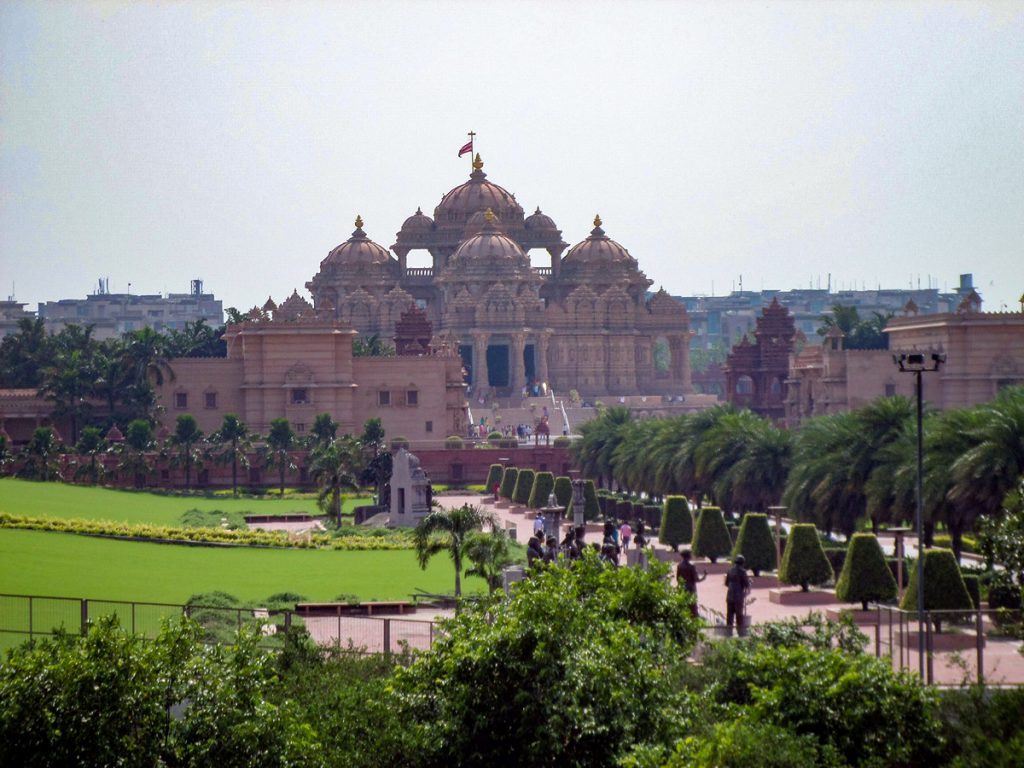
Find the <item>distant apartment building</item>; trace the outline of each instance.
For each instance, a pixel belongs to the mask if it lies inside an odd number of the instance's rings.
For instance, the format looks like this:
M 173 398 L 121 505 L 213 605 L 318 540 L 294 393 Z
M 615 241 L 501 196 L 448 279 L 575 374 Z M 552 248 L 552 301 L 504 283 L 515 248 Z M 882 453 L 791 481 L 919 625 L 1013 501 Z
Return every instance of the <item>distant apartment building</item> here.
M 940 292 L 939 288 L 854 290 L 804 289 L 748 291 L 734 291 L 726 296 L 675 296 L 687 308 L 692 334 L 691 349 L 713 349 L 718 343 L 728 350 L 741 338 L 754 330 L 756 321 L 762 310 L 776 300 L 791 313 L 797 332 L 806 337 L 807 344 L 817 345 L 822 341 L 815 331 L 822 325 L 821 316 L 831 313 L 833 305 L 855 306 L 863 319 L 869 319 L 873 312 L 900 314 L 910 300 L 923 315 L 954 312 L 963 300 L 974 290 L 972 274 L 961 274 L 959 286 L 954 292 Z
M 10 334 L 14 334 L 18 332 L 18 328 L 19 322 L 23 319 L 35 319 L 35 314 L 24 309 L 26 304 L 15 301 L 12 296 L 6 301 L 0 301 L 0 338 Z
M 97 292 L 82 299 L 65 299 L 40 303 L 38 314 L 45 322 L 49 332 L 56 333 L 68 325 L 93 325 L 94 337 L 100 340 L 117 337 L 126 332 L 148 327 L 161 332 L 184 329 L 187 323 L 202 320 L 215 327 L 224 323 L 222 301 L 215 298 L 213 294 L 203 292 L 203 280 L 192 280 L 190 293 L 149 294 L 109 293 L 107 280 L 101 280 Z

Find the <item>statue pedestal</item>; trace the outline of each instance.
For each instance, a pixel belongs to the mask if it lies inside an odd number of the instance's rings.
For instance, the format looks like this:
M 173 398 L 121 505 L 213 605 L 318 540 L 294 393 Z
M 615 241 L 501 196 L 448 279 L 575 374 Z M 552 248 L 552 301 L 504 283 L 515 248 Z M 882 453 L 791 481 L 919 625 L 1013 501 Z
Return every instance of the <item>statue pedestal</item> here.
M 560 526 L 565 512 L 565 507 L 556 507 L 544 507 L 540 511 L 544 518 L 544 532 L 545 538 L 552 537 L 559 541 L 561 540 Z

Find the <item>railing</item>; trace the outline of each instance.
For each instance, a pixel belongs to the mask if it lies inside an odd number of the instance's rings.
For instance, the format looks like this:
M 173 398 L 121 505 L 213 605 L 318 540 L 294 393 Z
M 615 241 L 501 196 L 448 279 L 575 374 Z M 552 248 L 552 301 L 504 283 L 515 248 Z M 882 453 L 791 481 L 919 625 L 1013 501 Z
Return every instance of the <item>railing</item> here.
M 553 273 L 553 269 L 550 267 L 533 267 L 533 272 L 541 276 L 551 276 Z
M 293 627 L 304 627 L 320 645 L 351 648 L 364 653 L 389 655 L 407 650 L 425 650 L 431 647 L 437 632 L 434 621 L 406 618 L 352 615 L 310 615 L 291 610 L 193 605 L 5 594 L 0 594 L 0 650 L 17 645 L 26 640 L 53 636 L 59 632 L 84 633 L 90 623 L 107 616 L 116 615 L 125 631 L 151 639 L 156 637 L 165 622 L 187 616 L 196 621 L 202 628 L 204 643 L 225 644 L 232 642 L 236 632 L 244 626 L 259 629 L 263 638 L 260 645 L 268 649 L 281 649 L 284 634 Z
M 432 277 L 434 273 L 434 269 L 431 267 L 421 267 L 417 268 L 407 268 L 405 272 L 405 277 Z

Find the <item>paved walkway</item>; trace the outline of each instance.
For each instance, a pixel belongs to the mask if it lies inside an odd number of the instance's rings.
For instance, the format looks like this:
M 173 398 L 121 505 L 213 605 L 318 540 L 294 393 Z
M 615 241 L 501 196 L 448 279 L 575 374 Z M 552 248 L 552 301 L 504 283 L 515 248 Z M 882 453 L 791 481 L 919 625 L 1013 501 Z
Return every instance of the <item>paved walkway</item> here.
M 855 608 L 850 605 L 840 605 L 831 591 L 819 591 L 821 602 L 813 605 L 783 605 L 770 600 L 770 589 L 779 587 L 771 576 L 754 580 L 748 612 L 752 624 L 795 618 L 807 618 L 812 611 L 823 612 L 830 608 Z M 987 682 L 993 683 L 1024 684 L 1024 656 L 1019 652 L 1023 643 L 1015 640 L 990 637 L 982 651 L 982 661 Z M 468 503 L 493 513 L 502 528 L 516 527 L 516 540 L 524 544 L 532 533 L 533 513 L 519 507 L 493 503 L 493 498 L 475 494 L 438 496 L 437 500 L 443 507 L 452 508 Z M 941 684 L 958 684 L 966 677 L 976 681 L 977 651 L 972 647 L 959 652 L 942 652 L 933 654 L 933 680 Z M 726 591 L 723 573 L 709 573 L 706 579 L 698 585 L 698 601 L 702 617 L 711 625 L 721 623 L 726 607 Z M 908 643 L 913 648 L 900 651 L 898 626 L 890 644 L 888 628 L 879 632 L 882 655 L 892 650 L 894 667 L 918 670 L 916 634 Z M 653 537 L 650 543 L 660 558 L 676 563 L 680 557 Z M 603 524 L 592 523 L 587 526 L 587 542 L 600 542 Z M 862 630 L 869 638 L 868 653 L 875 653 L 876 630 L 873 626 L 862 626 Z M 720 570 L 722 562 L 717 567 L 695 559 L 698 572 Z M 883 547 L 891 551 L 892 543 L 883 540 Z M 635 549 L 630 555 L 630 562 L 635 561 Z M 562 532 L 567 529 L 569 523 L 563 523 Z M 672 579 L 675 584 L 675 570 L 673 566 Z

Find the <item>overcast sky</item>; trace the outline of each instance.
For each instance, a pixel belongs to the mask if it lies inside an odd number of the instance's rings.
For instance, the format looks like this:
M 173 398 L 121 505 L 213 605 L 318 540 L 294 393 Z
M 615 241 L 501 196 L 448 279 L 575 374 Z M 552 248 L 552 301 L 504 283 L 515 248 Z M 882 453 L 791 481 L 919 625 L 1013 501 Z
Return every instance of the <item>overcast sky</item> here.
M 104 276 L 114 292 L 185 292 L 196 277 L 228 305 L 244 308 L 304 287 L 330 249 L 349 237 L 358 212 L 370 237 L 387 247 L 417 205 L 430 215 L 443 193 L 466 180 L 470 164 L 456 153 L 473 129 L 490 180 L 509 189 L 530 214 L 539 204 L 572 244 L 586 237 L 598 212 L 607 234 L 627 247 L 653 281 L 678 295 L 748 289 L 824 286 L 830 272 L 833 288 L 932 286 L 953 289 L 960 273 L 971 272 L 989 310 L 1015 308 L 1024 288 L 1024 3 L 610 2 L 6 2 L 0 3 L 0 293 L 28 303 L 87 295 Z

